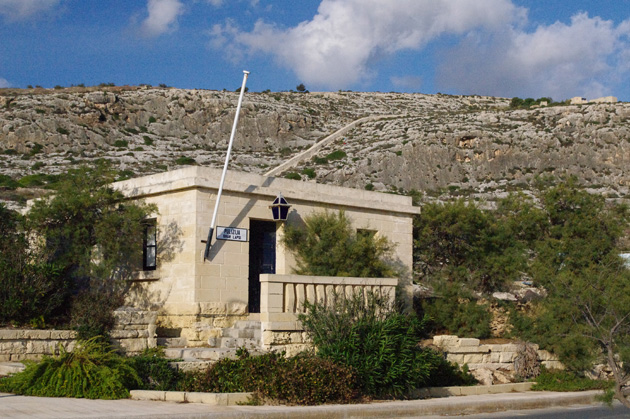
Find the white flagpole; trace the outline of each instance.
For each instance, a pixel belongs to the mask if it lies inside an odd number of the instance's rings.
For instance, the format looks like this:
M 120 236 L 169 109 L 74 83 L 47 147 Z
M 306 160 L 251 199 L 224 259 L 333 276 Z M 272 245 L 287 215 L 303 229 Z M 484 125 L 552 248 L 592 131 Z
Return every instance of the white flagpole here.
M 221 178 L 213 215 L 204 253 L 204 261 L 209 259 L 212 235 L 214 230 L 221 197 L 229 160 L 238 122 L 243 96 L 244 95 L 246 82 L 250 71 L 243 71 L 244 75 L 241 88 L 237 107 L 230 138 L 223 170 Z

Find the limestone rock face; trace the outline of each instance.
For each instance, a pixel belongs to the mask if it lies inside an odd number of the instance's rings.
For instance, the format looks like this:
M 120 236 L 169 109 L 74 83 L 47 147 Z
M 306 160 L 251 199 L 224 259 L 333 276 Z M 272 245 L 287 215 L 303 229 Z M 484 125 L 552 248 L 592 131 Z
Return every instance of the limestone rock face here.
M 575 175 L 588 187 L 613 199 L 629 198 L 630 172 L 625 169 L 630 162 L 630 103 L 572 105 L 509 110 L 509 99 L 475 96 L 340 92 L 312 93 L 246 93 L 229 168 L 251 172 L 264 173 L 302 152 L 328 135 L 364 116 L 387 115 L 393 116 L 360 124 L 321 149 L 315 157 L 306 159 L 288 171 L 301 172 L 308 168 L 315 172 L 302 180 L 399 193 L 424 192 L 426 200 L 447 196 L 470 196 L 490 201 L 513 190 L 528 189 L 535 177 L 549 175 Z M 27 175 L 64 173 L 71 166 L 105 158 L 130 175 L 142 175 L 173 169 L 183 162 L 220 167 L 223 163 L 238 99 L 236 92 L 137 87 L 72 88 L 62 89 L 0 89 L 0 172 L 17 180 Z

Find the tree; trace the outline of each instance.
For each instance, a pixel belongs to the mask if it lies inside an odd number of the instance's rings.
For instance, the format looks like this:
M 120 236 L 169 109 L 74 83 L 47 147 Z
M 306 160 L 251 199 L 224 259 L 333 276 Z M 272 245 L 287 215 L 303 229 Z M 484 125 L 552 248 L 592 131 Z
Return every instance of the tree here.
M 107 164 L 99 164 L 93 168 L 84 167 L 71 171 L 60 183 L 53 197 L 36 201 L 28 214 L 28 226 L 41 240 L 47 262 L 59 267 L 62 276 L 69 284 L 69 291 L 66 298 L 71 308 L 72 322 L 85 337 L 106 332 L 113 323 L 112 311 L 122 304 L 132 273 L 140 266 L 145 220 L 156 211 L 155 206 L 126 200 L 123 194 L 110 186 L 116 175 Z
M 429 283 L 457 283 L 471 291 L 487 293 L 508 288 L 510 282 L 518 278 L 525 265 L 526 259 L 522 248 L 512 233 L 512 225 L 498 218 L 500 214 L 506 219 L 510 216 L 509 211 L 499 214 L 480 209 L 473 203 L 468 203 L 463 200 L 458 200 L 453 202 L 425 204 L 422 212 L 414 221 L 414 263 L 423 280 Z
M 630 404 L 626 397 L 630 375 L 630 272 L 619 255 L 619 244 L 628 226 L 629 216 L 627 208 L 622 205 L 607 203 L 604 198 L 579 189 L 575 179 L 569 179 L 559 185 L 543 191 L 540 196 L 542 210 L 546 217 L 543 234 L 536 245 L 532 268 L 533 280 L 547 290 L 548 295 L 540 304 L 537 315 L 533 323 L 533 332 L 544 340 L 540 342 L 545 344 L 560 356 L 560 360 L 569 368 L 580 370 L 590 367 L 597 356 L 603 355 L 614 376 L 616 382 L 614 391 L 616 398 L 629 408 Z
M 385 237 L 377 236 L 368 232 L 357 233 L 353 228 L 344 211 L 336 213 L 326 212 L 312 214 L 305 218 L 304 228 L 286 225 L 283 241 L 285 246 L 296 254 L 297 264 L 296 274 L 305 275 L 336 276 L 351 277 L 392 277 L 397 273 L 388 260 L 394 247 Z
M 301 83 L 295 87 L 298 92 L 304 93 L 306 92 L 306 88 L 304 84 L 302 83 Z
M 43 260 L 41 254 L 29 248 L 28 233 L 24 227 L 24 218 L 18 213 L 8 209 L 0 203 L 0 323 L 10 322 L 19 324 L 29 322 L 34 325 L 40 325 L 46 320 L 58 313 L 62 306 L 67 290 L 67 285 L 61 276 L 58 267 Z

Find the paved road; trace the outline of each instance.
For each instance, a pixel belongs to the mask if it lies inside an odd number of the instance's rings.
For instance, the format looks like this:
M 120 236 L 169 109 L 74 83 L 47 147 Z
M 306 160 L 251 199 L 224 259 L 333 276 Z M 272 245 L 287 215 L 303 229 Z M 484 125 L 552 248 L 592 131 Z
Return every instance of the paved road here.
M 180 418 L 184 419 L 201 418 L 243 419 L 248 418 L 291 418 L 300 419 L 323 418 L 361 418 L 365 417 L 380 418 L 412 418 L 441 416 L 478 415 L 477 417 L 491 417 L 487 414 L 479 415 L 483 412 L 493 412 L 504 409 L 533 409 L 552 406 L 582 404 L 591 405 L 597 392 L 561 393 L 540 392 L 508 393 L 452 397 L 422 400 L 383 402 L 354 405 L 330 405 L 307 407 L 283 406 L 214 406 L 194 403 L 182 404 L 168 402 L 125 400 L 97 400 L 27 397 L 0 393 L 0 417 L 8 419 L 39 418 L 43 419 L 80 418 L 100 419 L 105 418 Z
M 579 405 L 563 407 L 556 407 L 544 409 L 537 409 L 518 411 L 512 411 L 496 413 L 488 413 L 466 416 L 467 419 L 550 419 L 615 419 L 630 418 L 630 410 L 619 403 L 615 402 L 612 408 L 607 406 L 595 405 Z

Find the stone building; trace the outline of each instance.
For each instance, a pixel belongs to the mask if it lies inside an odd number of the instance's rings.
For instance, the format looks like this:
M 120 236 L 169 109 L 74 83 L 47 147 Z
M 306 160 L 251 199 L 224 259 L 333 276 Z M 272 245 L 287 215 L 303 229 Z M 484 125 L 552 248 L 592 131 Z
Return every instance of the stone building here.
M 219 187 L 222 170 L 193 166 L 187 168 L 118 182 L 113 185 L 132 199 L 142 199 L 157 206 L 159 212 L 147 224 L 143 270 L 138 272 L 129 304 L 139 308 L 149 308 L 158 311 L 158 334 L 175 337 L 187 346 L 205 346 L 223 330 L 242 320 L 260 322 L 262 346 L 301 343 L 301 329 L 296 315 L 305 299 L 312 301 L 324 299 L 334 291 L 348 293 L 366 289 L 379 290 L 393 296 L 398 284 L 404 295 L 410 295 L 412 263 L 412 218 L 420 209 L 412 206 L 410 197 L 318 184 L 232 171 L 228 171 L 220 203 L 215 231 L 208 259 L 204 259 L 204 250 Z M 284 222 L 273 220 L 270 205 L 280 193 L 291 205 L 286 223 L 299 223 L 312 212 L 344 210 L 354 227 L 385 236 L 396 245 L 393 259 L 404 274 L 399 278 L 347 278 L 299 276 L 292 274 L 295 258 L 280 245 Z

